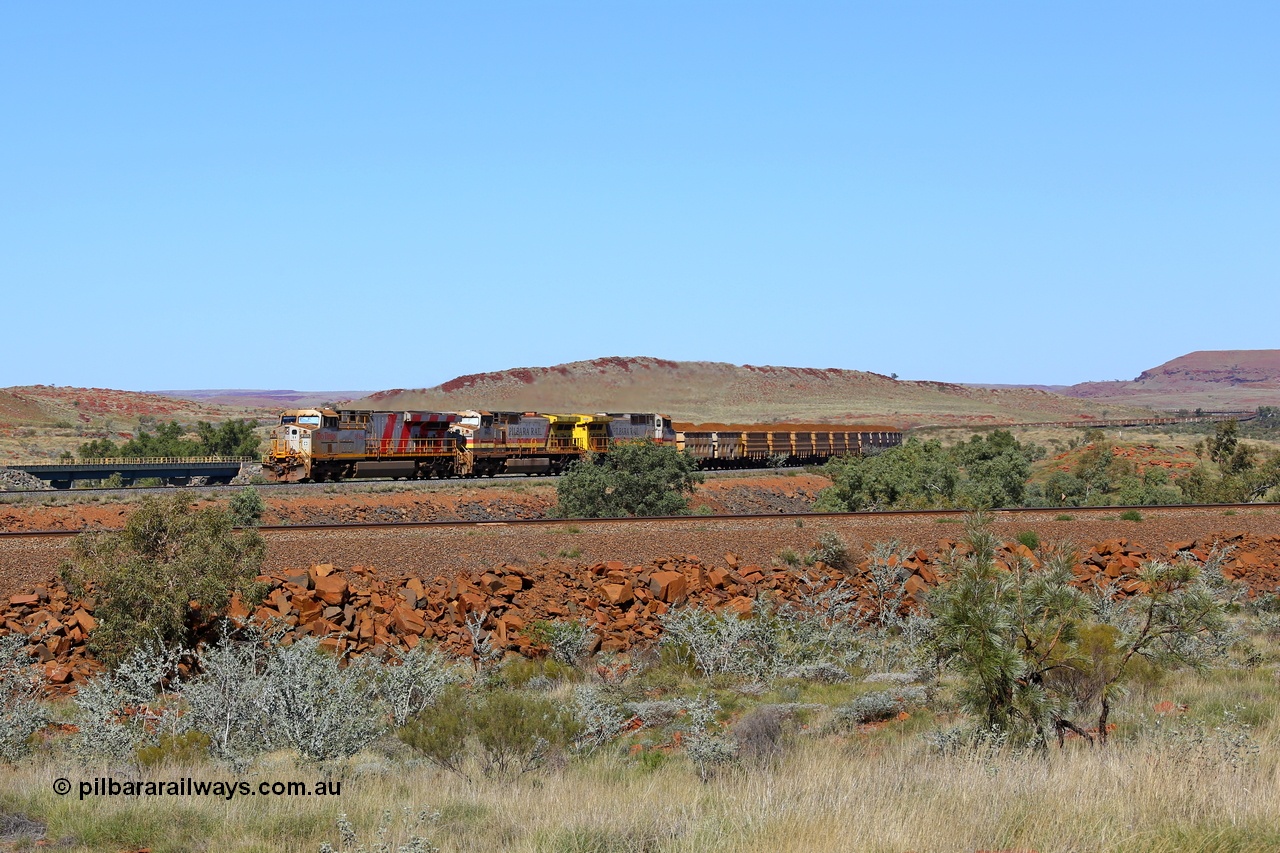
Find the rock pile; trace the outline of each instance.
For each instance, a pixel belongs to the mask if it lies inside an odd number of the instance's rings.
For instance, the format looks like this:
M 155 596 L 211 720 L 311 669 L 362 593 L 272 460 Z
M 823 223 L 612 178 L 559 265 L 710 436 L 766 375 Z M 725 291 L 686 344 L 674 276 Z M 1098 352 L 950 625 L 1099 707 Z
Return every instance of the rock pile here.
M 382 655 L 427 641 L 458 655 L 471 655 L 475 637 L 504 652 L 535 656 L 542 651 L 526 629 L 539 620 L 585 620 L 595 637 L 593 651 L 623 652 L 652 644 L 661 638 L 661 617 L 671 608 L 685 605 L 747 617 L 769 599 L 794 602 L 844 584 L 871 610 L 874 585 L 868 560 L 842 570 L 819 562 L 807 567 L 742 565 L 736 554 L 726 553 L 720 561 L 705 561 L 694 555 L 676 555 L 636 566 L 616 560 L 584 565 L 554 560 L 537 565 L 502 564 L 481 572 L 427 580 L 416 577 L 383 578 L 374 567 L 359 566 L 343 572 L 328 563 L 278 571 L 258 577 L 268 592 L 254 608 L 237 596 L 231 601 L 231 618 L 281 624 L 287 639 L 307 635 L 322 637 L 322 645 L 335 652 Z M 0 634 L 20 633 L 28 637 L 28 648 L 56 689 L 69 690 L 99 669 L 87 651 L 87 638 L 95 623 L 93 598 L 76 599 L 55 582 L 12 597 L 0 614 Z M 1136 575 L 1143 562 L 1183 551 L 1202 562 L 1217 543 L 1190 541 L 1168 543 L 1163 553 L 1150 551 L 1123 539 L 1110 539 L 1083 550 L 1074 569 L 1074 585 L 1083 589 L 1111 587 L 1118 596 L 1142 591 Z M 1280 589 L 1280 536 L 1254 540 L 1241 534 L 1224 572 L 1227 578 L 1247 581 L 1251 594 Z M 951 553 L 964 553 L 964 544 L 944 539 L 933 549 L 899 555 L 889 563 L 905 587 L 904 608 L 916 606 L 931 587 L 946 579 Z M 997 559 L 1007 567 L 1020 557 L 1036 562 L 1036 555 L 1024 545 L 1009 542 L 998 551 Z
M 18 491 L 51 490 L 52 486 L 32 475 L 22 471 L 6 468 L 0 468 L 0 492 L 9 491 Z
M 261 462 L 247 462 L 241 464 L 239 472 L 231 481 L 231 485 L 252 485 L 255 479 L 263 477 L 263 466 Z
M 35 662 L 41 666 L 45 680 L 58 692 L 69 692 L 75 684 L 89 679 L 102 668 L 90 655 L 87 648 L 87 637 L 97 624 L 92 612 L 96 604 L 92 598 L 74 599 L 65 588 L 55 582 L 44 586 L 35 587 L 30 593 L 11 596 L 0 616 L 0 633 L 26 635 L 28 650 Z

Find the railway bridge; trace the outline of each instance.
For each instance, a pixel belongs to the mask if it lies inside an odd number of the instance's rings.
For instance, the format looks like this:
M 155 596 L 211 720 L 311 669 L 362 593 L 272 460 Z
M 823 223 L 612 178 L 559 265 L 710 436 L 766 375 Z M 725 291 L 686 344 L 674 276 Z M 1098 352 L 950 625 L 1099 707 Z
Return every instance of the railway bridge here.
M 10 470 L 21 471 L 51 484 L 55 489 L 70 489 L 76 481 L 107 479 L 119 474 L 123 485 L 131 485 L 137 480 L 145 478 L 159 479 L 170 485 L 189 485 L 193 478 L 204 478 L 208 484 L 229 484 L 239 473 L 243 463 L 257 461 L 249 457 L 213 457 L 112 458 L 58 461 L 7 466 Z

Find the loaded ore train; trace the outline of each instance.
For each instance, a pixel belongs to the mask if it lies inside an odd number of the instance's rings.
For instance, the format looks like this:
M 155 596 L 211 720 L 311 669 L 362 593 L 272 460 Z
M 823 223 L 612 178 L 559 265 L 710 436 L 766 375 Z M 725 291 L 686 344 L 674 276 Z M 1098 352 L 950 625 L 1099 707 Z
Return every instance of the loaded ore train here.
M 860 455 L 865 449 L 900 445 L 903 433 L 890 427 L 817 424 L 774 424 L 768 425 L 676 424 L 660 413 L 555 414 L 527 412 L 456 412 L 337 410 L 324 408 L 286 410 L 272 431 L 269 450 L 264 458 L 264 475 L 274 482 L 316 482 L 375 477 L 414 479 L 487 476 L 516 473 L 531 475 L 557 474 L 589 453 L 605 454 L 620 444 L 647 440 L 688 451 L 702 469 L 765 467 L 771 464 L 815 464 L 840 455 Z

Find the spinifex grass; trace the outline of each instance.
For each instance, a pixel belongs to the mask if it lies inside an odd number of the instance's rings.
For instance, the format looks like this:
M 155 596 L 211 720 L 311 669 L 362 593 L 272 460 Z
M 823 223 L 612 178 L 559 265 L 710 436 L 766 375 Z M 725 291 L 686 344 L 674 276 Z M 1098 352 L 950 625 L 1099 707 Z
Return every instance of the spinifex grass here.
M 443 850 L 584 851 L 606 850 L 939 851 L 994 849 L 1137 851 L 1263 851 L 1280 849 L 1280 768 L 1276 756 L 1280 728 L 1274 715 L 1280 690 L 1270 668 L 1178 677 L 1162 688 L 1132 697 L 1121 733 L 1105 751 L 1074 740 L 1045 754 L 941 754 L 929 747 L 920 733 L 937 725 L 925 713 L 863 734 L 828 736 L 817 722 L 776 767 L 724 770 L 704 784 L 678 750 L 662 762 L 647 762 L 619 747 L 556 770 L 510 782 L 463 780 L 390 749 L 356 759 L 346 772 L 340 797 L 238 796 L 229 802 L 211 797 L 96 798 L 58 797 L 50 786 L 59 775 L 77 781 L 111 771 L 74 765 L 46 751 L 0 778 L 0 809 L 48 823 L 48 839 L 68 839 L 65 850 L 106 851 L 145 846 L 155 851 L 305 851 L 313 853 L 326 841 L 339 848 L 337 816 L 344 812 L 367 845 L 390 808 L 392 849 L 407 837 L 410 814 L 439 813 L 424 833 Z M 280 756 L 242 777 L 255 786 L 263 780 L 320 780 L 322 772 Z M 147 779 L 234 779 L 226 768 L 206 763 L 154 771 Z M 1244 749 L 1226 734 L 1245 732 L 1256 750 Z
M 76 839 L 63 850 L 117 851 L 123 846 L 146 846 L 156 851 L 315 851 L 324 840 L 337 845 L 336 816 L 345 812 L 364 838 L 371 838 L 385 809 L 440 812 L 426 834 L 443 850 L 922 850 L 969 850 L 987 848 L 1141 851 L 1217 850 L 1258 851 L 1280 849 L 1280 795 L 1274 758 L 1264 757 L 1248 768 L 1187 766 L 1168 753 L 1144 744 L 1115 746 L 1107 752 L 1080 747 L 1042 757 L 948 757 L 926 753 L 918 742 L 886 743 L 877 737 L 873 748 L 838 742 L 809 742 L 775 769 L 730 772 L 703 785 L 681 759 L 647 771 L 637 759 L 604 756 L 547 776 L 508 783 L 484 782 L 474 786 L 423 766 L 348 777 L 339 798 L 247 796 L 226 802 L 213 798 L 103 798 L 81 801 L 51 793 L 53 778 L 71 771 L 45 763 L 25 766 L 0 782 L 2 808 L 49 822 L 48 838 Z M 203 766 L 168 770 L 154 778 L 209 777 L 223 772 Z M 252 779 L 311 779 L 314 770 L 270 771 Z

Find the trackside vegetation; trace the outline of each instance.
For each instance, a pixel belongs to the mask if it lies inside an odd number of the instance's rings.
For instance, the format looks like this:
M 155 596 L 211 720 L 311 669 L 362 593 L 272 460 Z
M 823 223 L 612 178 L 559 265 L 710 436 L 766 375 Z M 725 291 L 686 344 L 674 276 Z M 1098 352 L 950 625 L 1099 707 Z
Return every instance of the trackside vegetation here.
M 590 518 L 681 515 L 689 512 L 688 497 L 704 479 L 691 455 L 649 440 L 616 446 L 607 454 L 592 454 L 572 464 L 557 484 L 557 516 L 569 518 Z
M 206 422 L 197 423 L 192 437 L 187 428 L 175 421 L 157 425 L 154 432 L 149 432 L 144 428 L 128 441 L 118 444 L 108 438 L 96 439 L 80 445 L 77 456 L 82 459 L 107 458 L 147 458 L 170 457 L 184 458 L 206 456 L 259 456 L 260 442 L 253 420 L 230 420 L 216 426 Z
M 851 511 L 897 509 L 985 509 L 1003 507 L 1137 506 L 1209 503 L 1233 503 L 1280 499 L 1280 452 L 1269 452 L 1240 440 L 1238 422 L 1231 420 L 1216 424 L 1215 433 L 1195 446 L 1199 459 L 1194 468 L 1175 477 L 1165 468 L 1152 466 L 1141 472 L 1133 462 L 1115 451 L 1115 445 L 1098 430 L 1084 434 L 1084 446 L 1067 470 L 1055 470 L 1033 477 L 1033 464 L 1047 456 L 1044 447 L 1018 441 L 1009 431 L 999 430 L 952 445 L 910 436 L 902 445 L 863 456 L 832 459 L 821 469 L 834 483 L 818 497 L 817 511 Z
M 80 594 L 91 584 L 98 601 L 96 612 L 98 625 L 92 634 L 92 650 L 104 661 L 116 663 L 144 645 L 159 643 L 163 648 L 192 642 L 200 626 L 212 626 L 225 614 L 233 592 L 239 591 L 249 600 L 259 597 L 253 579 L 259 574 L 267 548 L 257 530 L 234 531 L 235 524 L 255 523 L 260 511 L 246 492 L 233 499 L 234 509 L 216 505 L 196 508 L 190 495 L 181 492 L 162 497 L 145 496 L 119 532 L 83 534 L 72 542 L 71 555 L 60 570 L 68 588 Z

